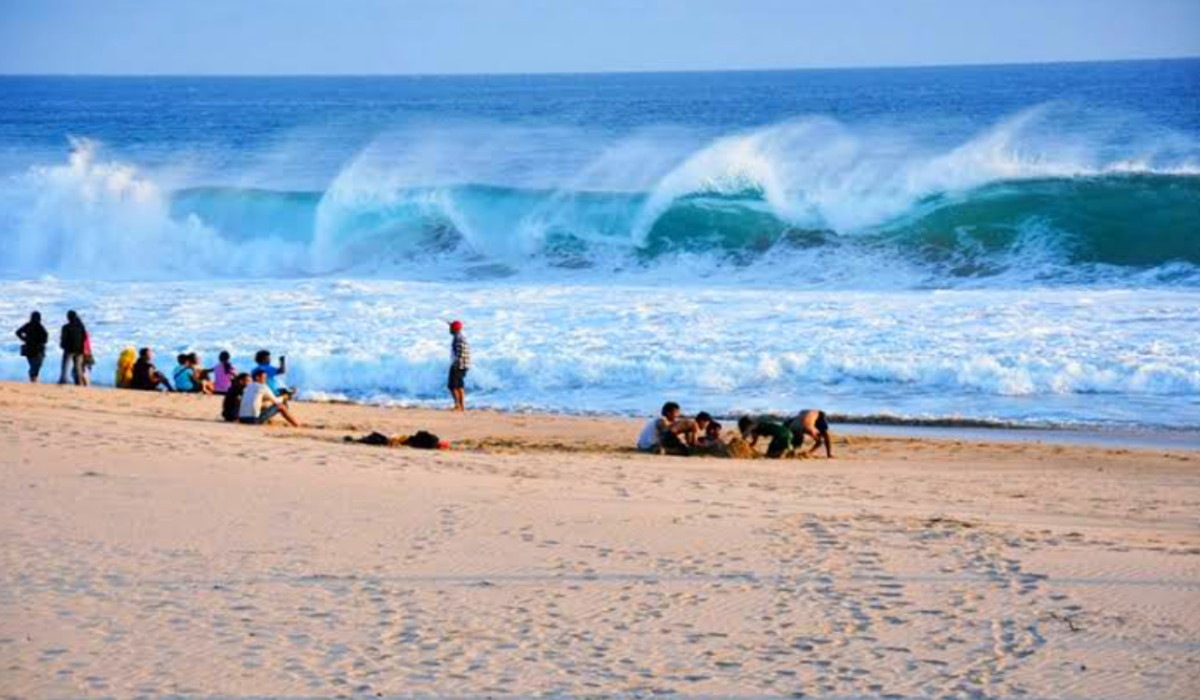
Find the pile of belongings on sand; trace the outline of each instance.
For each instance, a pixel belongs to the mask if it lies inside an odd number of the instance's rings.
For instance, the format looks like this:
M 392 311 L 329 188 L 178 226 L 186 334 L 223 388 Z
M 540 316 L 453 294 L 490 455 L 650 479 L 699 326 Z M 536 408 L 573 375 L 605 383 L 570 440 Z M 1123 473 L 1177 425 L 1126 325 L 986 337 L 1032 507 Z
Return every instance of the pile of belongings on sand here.
M 450 449 L 449 441 L 440 439 L 437 435 L 422 430 L 410 435 L 403 435 L 389 436 L 376 431 L 361 437 L 346 436 L 343 441 L 370 445 L 392 447 L 408 447 L 418 449 L 435 449 L 446 450 Z

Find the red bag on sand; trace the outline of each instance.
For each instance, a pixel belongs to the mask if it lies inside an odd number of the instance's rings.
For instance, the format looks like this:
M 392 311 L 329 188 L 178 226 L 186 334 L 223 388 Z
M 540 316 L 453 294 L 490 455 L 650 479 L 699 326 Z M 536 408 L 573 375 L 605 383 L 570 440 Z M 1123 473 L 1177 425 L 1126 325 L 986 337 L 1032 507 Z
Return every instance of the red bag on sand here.
M 438 450 L 450 450 L 451 448 L 450 442 L 447 440 L 440 440 L 438 443 Z

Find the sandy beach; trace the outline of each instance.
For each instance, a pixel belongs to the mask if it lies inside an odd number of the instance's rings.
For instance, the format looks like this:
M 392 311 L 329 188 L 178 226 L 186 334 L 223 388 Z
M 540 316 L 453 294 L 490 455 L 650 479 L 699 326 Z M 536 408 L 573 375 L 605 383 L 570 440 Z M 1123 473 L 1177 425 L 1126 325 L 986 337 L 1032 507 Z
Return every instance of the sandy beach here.
M 160 696 L 287 697 L 438 695 L 471 696 L 636 694 L 780 696 L 1193 698 L 1200 694 L 1200 453 L 837 435 L 838 460 L 737 461 L 643 456 L 630 451 L 639 421 L 475 412 L 466 414 L 301 402 L 302 430 L 221 424 L 217 398 L 0 383 L 0 696 L 27 698 Z M 428 429 L 455 443 L 452 451 L 434 452 L 343 444 L 344 435 Z

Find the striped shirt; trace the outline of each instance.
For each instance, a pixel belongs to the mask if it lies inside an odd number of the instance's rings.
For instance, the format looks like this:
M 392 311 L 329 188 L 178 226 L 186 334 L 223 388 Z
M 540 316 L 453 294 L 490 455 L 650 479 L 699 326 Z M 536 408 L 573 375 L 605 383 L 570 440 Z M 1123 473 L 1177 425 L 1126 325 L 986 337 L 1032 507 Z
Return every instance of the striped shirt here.
M 451 360 L 454 366 L 461 370 L 468 370 L 470 367 L 470 350 L 469 345 L 465 337 L 462 333 L 453 333 Z

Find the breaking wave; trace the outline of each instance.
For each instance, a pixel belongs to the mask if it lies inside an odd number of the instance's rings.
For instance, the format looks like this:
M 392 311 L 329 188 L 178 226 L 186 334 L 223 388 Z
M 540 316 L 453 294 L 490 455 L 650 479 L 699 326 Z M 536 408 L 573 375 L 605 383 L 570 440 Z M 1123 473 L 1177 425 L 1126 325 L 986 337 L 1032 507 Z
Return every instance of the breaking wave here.
M 133 165 L 103 158 L 97 143 L 76 138 L 67 164 L 35 167 L 0 186 L 0 273 L 12 277 L 50 274 L 84 278 L 359 275 L 404 278 L 512 275 L 527 272 L 597 273 L 746 274 L 766 264 L 772 278 L 793 284 L 856 286 L 971 286 L 1012 282 L 1200 284 L 1200 177 L 1195 143 L 1181 136 L 1070 139 L 1045 133 L 1042 108 L 1019 114 L 952 149 L 927 149 L 900 135 L 860 132 L 826 118 L 809 118 L 721 137 L 665 153 L 629 138 L 599 147 L 589 161 L 566 169 L 533 147 L 537 139 L 507 139 L 502 148 L 463 155 L 469 134 L 441 135 L 432 143 L 456 142 L 456 148 L 431 148 L 429 139 L 381 139 L 354 158 L 322 192 L 193 185 L 170 189 Z

